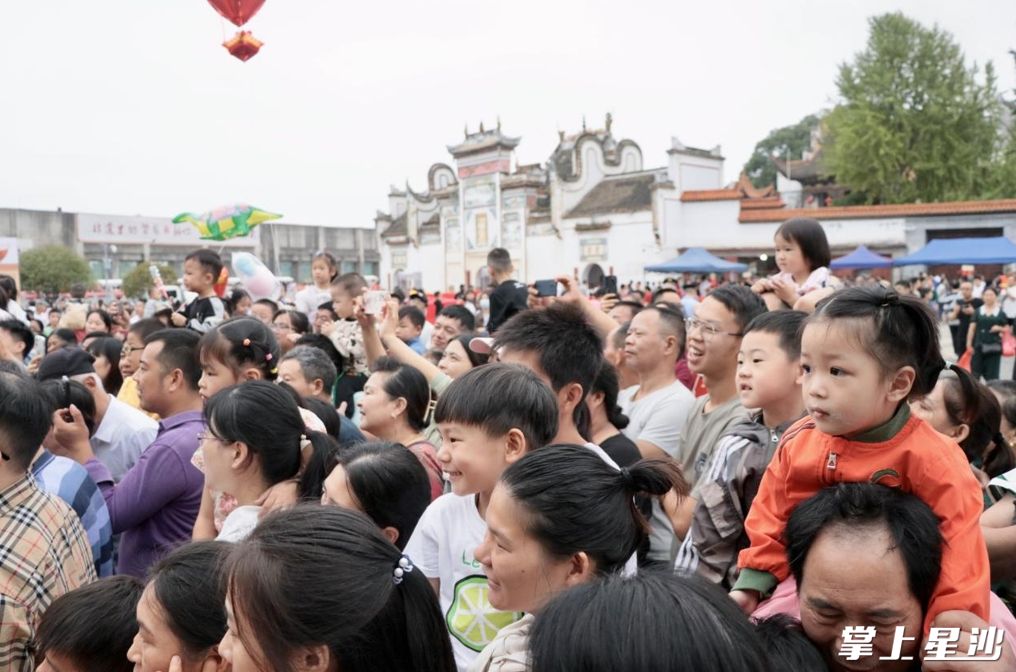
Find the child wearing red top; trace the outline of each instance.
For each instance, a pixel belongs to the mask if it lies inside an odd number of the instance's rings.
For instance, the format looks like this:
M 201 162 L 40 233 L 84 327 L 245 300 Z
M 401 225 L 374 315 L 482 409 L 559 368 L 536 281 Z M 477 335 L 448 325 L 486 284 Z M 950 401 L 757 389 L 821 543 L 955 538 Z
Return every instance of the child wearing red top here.
M 786 522 L 795 506 L 822 488 L 840 482 L 874 482 L 912 492 L 928 504 L 939 518 L 944 539 L 941 576 L 926 614 L 925 631 L 938 613 L 950 610 L 968 611 L 987 621 L 990 575 L 987 554 L 978 519 L 983 509 L 980 488 L 960 447 L 922 420 L 910 415 L 907 399 L 931 392 L 943 367 L 934 318 L 922 301 L 880 288 L 852 288 L 836 293 L 820 305 L 802 330 L 802 386 L 805 405 L 810 415 L 787 431 L 766 473 L 745 523 L 751 545 L 739 555 L 740 574 L 731 595 L 749 614 L 790 573 L 782 537 Z

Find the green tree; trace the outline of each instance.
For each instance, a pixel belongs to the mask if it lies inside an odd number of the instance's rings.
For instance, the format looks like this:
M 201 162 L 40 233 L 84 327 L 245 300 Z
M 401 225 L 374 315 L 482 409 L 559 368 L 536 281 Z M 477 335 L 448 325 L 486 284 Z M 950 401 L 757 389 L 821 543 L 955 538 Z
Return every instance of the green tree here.
M 137 266 L 125 275 L 122 280 L 122 290 L 125 297 L 139 297 L 146 296 L 149 289 L 154 285 L 149 268 L 149 262 L 140 262 Z M 177 275 L 175 269 L 167 265 L 157 265 L 164 284 L 172 285 L 177 283 Z
M 967 67 L 962 53 L 950 34 L 935 27 L 929 29 L 897 12 L 871 18 L 867 48 L 856 56 L 852 64 L 841 64 L 837 84 L 842 102 L 827 117 L 829 137 L 825 147 L 831 171 L 839 182 L 861 193 L 867 203 L 931 202 L 977 197 L 983 192 L 997 149 L 999 111 L 992 63 L 986 65 L 981 83 L 977 66 Z
M 812 130 L 822 121 L 819 115 L 812 114 L 807 116 L 796 124 L 773 130 L 761 141 L 756 145 L 753 153 L 743 169 L 755 187 L 763 187 L 776 184 L 777 172 L 771 156 L 782 160 L 792 160 L 801 159 L 804 151 L 810 149 Z
M 1004 110 L 1003 122 L 1000 126 L 1001 130 L 998 146 L 998 153 L 992 167 L 990 179 L 984 193 L 985 198 L 1016 198 L 1016 88 L 1007 99 L 1002 100 L 1001 105 Z M 1016 49 L 1009 52 L 1016 60 Z
M 25 289 L 48 293 L 69 292 L 74 284 L 90 285 L 93 281 L 90 268 L 87 261 L 69 248 L 54 245 L 41 247 L 29 250 L 20 255 L 19 270 L 22 285 Z

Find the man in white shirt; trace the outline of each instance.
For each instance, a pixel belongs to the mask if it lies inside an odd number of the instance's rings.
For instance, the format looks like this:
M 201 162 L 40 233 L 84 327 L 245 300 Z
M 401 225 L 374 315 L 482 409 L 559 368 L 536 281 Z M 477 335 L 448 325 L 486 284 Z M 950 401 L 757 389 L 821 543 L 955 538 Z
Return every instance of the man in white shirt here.
M 637 444 L 643 457 L 674 457 L 680 443 L 681 431 L 694 400 L 693 394 L 675 377 L 675 365 L 684 348 L 684 319 L 675 311 L 667 308 L 651 307 L 642 311 L 632 319 L 625 343 L 626 365 L 638 374 L 640 384 L 621 391 L 618 400 L 623 412 L 629 417 L 630 422 L 624 433 Z
M 96 407 L 96 429 L 89 441 L 97 459 L 108 468 L 116 482 L 135 464 L 142 453 L 154 440 L 158 431 L 158 423 L 146 414 L 119 400 L 104 390 L 101 379 L 95 371 L 92 356 L 79 348 L 69 347 L 52 352 L 44 358 L 40 364 L 37 375 L 39 381 L 58 379 L 64 376 L 82 383 L 92 394 Z
M 622 410 L 629 418 L 629 424 L 623 431 L 638 447 L 644 457 L 675 457 L 679 449 L 683 428 L 694 401 L 693 395 L 677 378 L 675 372 L 676 362 L 683 352 L 685 343 L 684 319 L 677 311 L 664 307 L 651 307 L 642 311 L 632 319 L 625 343 L 626 364 L 639 375 L 639 384 L 621 391 L 618 402 Z M 660 563 L 671 563 L 675 541 L 673 527 L 658 501 L 654 501 L 651 522 L 650 547 L 647 560 Z

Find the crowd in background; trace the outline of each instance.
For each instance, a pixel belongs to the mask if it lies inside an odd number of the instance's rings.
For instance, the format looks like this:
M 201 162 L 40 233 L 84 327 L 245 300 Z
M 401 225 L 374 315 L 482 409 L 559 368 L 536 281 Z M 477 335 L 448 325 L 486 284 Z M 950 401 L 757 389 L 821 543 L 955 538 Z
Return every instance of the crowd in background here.
M 358 274 L 340 274 L 330 253 L 313 254 L 313 282 L 283 300 L 253 297 L 240 286 L 223 297 L 214 291 L 224 263 L 213 250 L 195 250 L 183 264 L 186 304 L 173 305 L 157 290 L 145 301 L 20 301 L 12 278 L 0 282 L 0 639 L 0 670 L 132 670 L 144 672 L 402 670 L 522 671 L 606 670 L 1015 670 L 1016 617 L 1016 382 L 997 379 L 1016 311 L 1016 282 L 924 276 L 894 285 L 871 276 L 836 277 L 824 232 L 815 220 L 789 220 L 774 237 L 777 272 L 766 277 L 700 276 L 588 289 L 568 274 L 530 286 L 516 280 L 509 253 L 495 248 L 487 258 L 492 287 L 439 294 L 374 287 Z

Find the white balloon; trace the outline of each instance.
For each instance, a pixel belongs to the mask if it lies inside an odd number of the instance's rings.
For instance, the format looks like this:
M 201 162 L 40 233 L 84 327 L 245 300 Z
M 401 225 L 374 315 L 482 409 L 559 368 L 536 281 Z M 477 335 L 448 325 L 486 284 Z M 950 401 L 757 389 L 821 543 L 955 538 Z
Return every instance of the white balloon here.
M 246 290 L 254 301 L 267 298 L 274 300 L 278 299 L 282 291 L 282 284 L 263 262 L 254 255 L 246 252 L 240 252 L 232 254 L 232 265 L 235 277 L 239 279 Z

